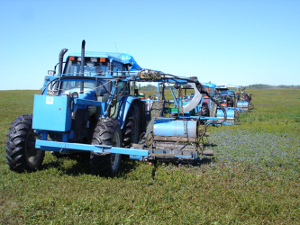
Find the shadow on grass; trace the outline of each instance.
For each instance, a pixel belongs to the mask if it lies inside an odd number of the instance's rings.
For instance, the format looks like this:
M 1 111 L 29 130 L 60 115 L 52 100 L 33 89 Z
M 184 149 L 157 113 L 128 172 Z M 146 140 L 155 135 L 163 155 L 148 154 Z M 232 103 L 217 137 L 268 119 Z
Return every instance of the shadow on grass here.
M 67 156 L 61 156 L 54 161 L 47 163 L 42 164 L 42 169 L 46 170 L 51 168 L 55 168 L 60 171 L 68 175 L 77 176 L 83 174 L 91 174 L 90 161 L 90 153 L 76 153 L 78 154 L 74 154 Z M 130 160 L 124 157 L 122 157 L 118 174 L 114 175 L 114 177 L 123 177 L 133 169 L 135 169 L 137 165 L 137 161 Z M 69 160 L 68 159 L 77 161 L 73 165 L 67 168 L 64 166 L 65 162 L 65 160 Z
M 136 169 L 137 166 L 139 161 L 129 159 L 129 157 L 127 156 L 122 156 L 122 160 L 120 165 L 118 175 L 117 173 L 116 177 L 123 177 L 127 174 L 131 172 L 132 170 Z
M 53 161 L 52 161 L 48 163 L 43 163 L 42 168 L 45 170 L 52 169 L 50 168 L 55 168 L 60 171 L 61 171 L 66 174 L 70 175 L 77 176 L 81 174 L 89 174 L 90 172 L 89 157 L 89 153 L 76 153 L 78 154 L 53 156 Z M 66 164 L 68 160 L 75 160 L 76 162 L 77 163 L 73 163 L 73 165 L 66 168 L 65 164 Z
M 77 176 L 81 174 L 89 174 L 91 173 L 90 164 L 90 153 L 83 152 L 83 153 L 72 154 L 69 158 L 76 161 L 76 164 L 72 165 L 73 166 L 65 170 L 65 173 L 69 175 Z
M 43 163 L 41 169 L 43 170 L 47 170 L 51 168 L 61 168 L 62 162 L 57 160 L 58 161 L 54 161 L 47 163 Z

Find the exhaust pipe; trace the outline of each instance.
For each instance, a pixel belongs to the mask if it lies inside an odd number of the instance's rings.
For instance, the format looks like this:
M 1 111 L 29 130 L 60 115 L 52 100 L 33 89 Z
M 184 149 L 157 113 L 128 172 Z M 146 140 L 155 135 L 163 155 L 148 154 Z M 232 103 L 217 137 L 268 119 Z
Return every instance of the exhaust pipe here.
M 65 54 L 68 50 L 69 49 L 62 49 L 59 54 L 59 64 L 58 75 L 61 75 L 62 74 L 62 70 L 63 58 Z
M 85 42 L 86 44 L 85 40 L 82 41 L 81 56 L 81 76 L 84 76 L 84 72 L 85 56 Z M 84 82 L 82 81 L 80 85 L 80 94 L 83 94 L 84 90 Z

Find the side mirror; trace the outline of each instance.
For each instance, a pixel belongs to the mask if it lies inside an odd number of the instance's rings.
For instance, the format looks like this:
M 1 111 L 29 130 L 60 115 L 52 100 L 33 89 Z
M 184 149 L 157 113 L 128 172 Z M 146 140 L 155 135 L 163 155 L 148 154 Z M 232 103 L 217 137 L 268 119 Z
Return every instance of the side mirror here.
M 48 70 L 48 75 L 52 75 L 52 76 L 56 74 L 56 71 L 54 70 Z

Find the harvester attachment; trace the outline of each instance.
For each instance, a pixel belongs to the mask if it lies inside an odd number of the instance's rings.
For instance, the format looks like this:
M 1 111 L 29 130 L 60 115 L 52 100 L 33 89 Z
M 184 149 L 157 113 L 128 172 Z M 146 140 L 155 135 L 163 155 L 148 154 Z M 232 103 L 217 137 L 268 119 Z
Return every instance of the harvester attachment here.
M 206 132 L 206 125 L 201 123 L 199 119 L 189 119 L 177 117 L 161 117 L 164 101 L 161 100 L 154 103 L 151 112 L 151 119 L 149 123 L 144 137 L 139 144 L 133 144 L 133 148 L 138 149 L 148 149 L 149 154 L 146 160 L 149 161 L 159 161 L 180 163 L 193 163 L 199 160 L 200 155 L 205 155 L 212 156 L 212 150 L 204 150 L 204 147 L 207 143 L 208 132 Z

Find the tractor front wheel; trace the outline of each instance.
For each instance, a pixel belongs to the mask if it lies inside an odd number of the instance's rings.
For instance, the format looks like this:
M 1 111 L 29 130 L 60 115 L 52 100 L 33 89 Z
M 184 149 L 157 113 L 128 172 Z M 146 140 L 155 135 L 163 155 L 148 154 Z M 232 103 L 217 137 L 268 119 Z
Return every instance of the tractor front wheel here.
M 35 143 L 37 135 L 32 128 L 32 114 L 27 114 L 19 117 L 13 122 L 11 126 L 7 135 L 6 146 L 6 155 L 7 163 L 12 171 L 20 172 L 24 172 L 24 170 L 33 170 L 41 166 L 45 155 L 45 152 L 35 148 Z
M 117 147 L 122 147 L 122 134 L 119 123 L 116 119 L 110 118 L 105 118 L 99 120 L 95 129 L 92 141 L 92 145 L 103 145 Z M 116 174 L 118 171 L 121 159 L 121 154 L 106 154 L 91 152 L 90 158 L 91 170 L 92 174 L 96 175 L 105 176 L 110 176 Z

